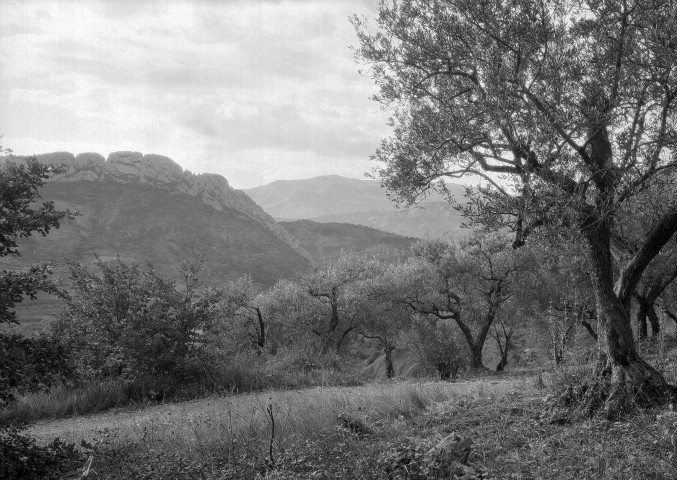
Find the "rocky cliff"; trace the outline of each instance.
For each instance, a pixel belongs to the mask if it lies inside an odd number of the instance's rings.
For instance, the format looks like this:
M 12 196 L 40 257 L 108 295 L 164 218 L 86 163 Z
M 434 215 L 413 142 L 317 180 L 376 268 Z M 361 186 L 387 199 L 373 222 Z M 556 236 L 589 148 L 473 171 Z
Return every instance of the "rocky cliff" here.
M 194 174 L 185 169 L 169 158 L 161 155 L 122 151 L 111 153 L 107 159 L 97 153 L 81 153 L 76 156 L 68 152 L 58 152 L 36 155 L 41 163 L 64 167 L 64 172 L 51 178 L 49 182 L 75 182 L 84 181 L 150 185 L 166 191 L 171 194 L 184 194 L 199 198 L 203 203 L 216 210 L 233 209 L 262 225 L 278 238 L 304 257 L 309 258 L 309 254 L 297 244 L 294 238 L 244 192 L 231 188 L 226 179 L 219 174 Z M 25 161 L 26 157 L 0 157 L 0 164 L 10 161 Z

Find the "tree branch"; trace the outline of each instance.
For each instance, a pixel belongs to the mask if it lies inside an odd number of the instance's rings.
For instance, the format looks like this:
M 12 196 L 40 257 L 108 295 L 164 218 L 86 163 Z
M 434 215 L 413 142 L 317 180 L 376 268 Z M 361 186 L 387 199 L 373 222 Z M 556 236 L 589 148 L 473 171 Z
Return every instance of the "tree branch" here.
M 643 273 L 653 258 L 659 253 L 661 249 L 670 239 L 677 230 L 677 202 L 657 222 L 653 229 L 649 232 L 640 248 L 621 273 L 615 289 L 618 297 L 621 301 L 626 301 L 635 289 L 640 280 Z

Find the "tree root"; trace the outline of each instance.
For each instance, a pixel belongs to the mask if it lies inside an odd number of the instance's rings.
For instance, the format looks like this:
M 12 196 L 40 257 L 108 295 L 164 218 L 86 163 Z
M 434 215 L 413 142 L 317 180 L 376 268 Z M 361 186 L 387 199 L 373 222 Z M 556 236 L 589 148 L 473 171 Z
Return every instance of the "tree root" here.
M 574 385 L 569 385 L 556 394 L 546 407 L 544 415 L 550 423 L 562 425 L 599 416 L 611 421 L 615 421 L 635 415 L 646 410 L 677 402 L 677 387 L 668 385 L 666 390 L 647 385 L 638 385 L 612 383 L 610 375 L 605 375 Z

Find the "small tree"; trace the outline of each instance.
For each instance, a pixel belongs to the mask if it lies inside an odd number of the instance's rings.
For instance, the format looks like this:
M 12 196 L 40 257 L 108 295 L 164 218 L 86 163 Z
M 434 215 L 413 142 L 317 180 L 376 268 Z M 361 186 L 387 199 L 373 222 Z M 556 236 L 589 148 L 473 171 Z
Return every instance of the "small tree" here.
M 338 259 L 324 266 L 316 266 L 310 271 L 298 277 L 295 282 L 303 288 L 310 299 L 310 315 L 304 320 L 311 332 L 317 336 L 320 341 L 322 352 L 339 351 L 350 335 L 355 332 L 364 316 L 359 307 L 362 294 L 358 287 L 360 282 L 376 274 L 380 263 L 364 256 L 342 252 Z
M 411 312 L 398 299 L 397 292 L 400 281 L 398 267 L 387 268 L 381 264 L 378 268 L 379 272 L 372 277 L 360 283 L 358 287 L 358 293 L 361 299 L 361 304 L 359 308 L 363 313 L 363 318 L 357 330 L 363 338 L 375 340 L 384 353 L 386 368 L 386 378 L 392 378 L 395 374 L 392 353 L 397 347 L 403 332 L 408 329 L 411 322 Z
M 483 369 L 483 349 L 492 327 L 502 306 L 513 294 L 513 282 L 520 272 L 529 268 L 528 256 L 523 252 L 513 252 L 503 235 L 478 233 L 462 243 L 459 247 L 441 240 L 424 240 L 413 246 L 414 257 L 400 269 L 403 282 L 398 291 L 400 302 L 421 315 L 432 315 L 441 320 L 453 320 L 461 331 L 470 351 L 470 369 Z
M 199 265 L 185 262 L 182 268 L 183 289 L 161 278 L 150 265 L 143 270 L 138 263 L 128 264 L 119 259 L 107 261 L 98 258 L 94 270 L 77 262 L 70 262 L 71 287 L 60 291 L 67 307 L 53 326 L 55 335 L 77 352 L 79 372 L 86 378 L 99 378 L 107 376 L 122 376 L 131 380 L 159 381 L 168 377 L 177 379 L 196 371 L 193 362 L 199 362 L 204 349 L 204 336 L 213 326 L 217 317 L 216 306 L 219 299 L 217 295 L 202 289 L 198 276 Z
M 263 296 L 255 287 L 250 276 L 245 276 L 232 282 L 225 288 L 223 301 L 221 303 L 223 311 L 229 321 L 234 323 L 233 328 L 243 333 L 247 343 L 253 346 L 259 355 L 265 351 L 268 343 L 269 323 L 265 317 L 262 304 Z
M 506 327 L 505 323 L 500 323 L 500 331 L 497 325 L 494 325 L 494 329 L 492 336 L 496 341 L 500 356 L 500 360 L 496 367 L 496 371 L 504 371 L 508 363 L 508 355 L 512 346 L 511 340 L 514 334 L 514 329 L 509 326 Z

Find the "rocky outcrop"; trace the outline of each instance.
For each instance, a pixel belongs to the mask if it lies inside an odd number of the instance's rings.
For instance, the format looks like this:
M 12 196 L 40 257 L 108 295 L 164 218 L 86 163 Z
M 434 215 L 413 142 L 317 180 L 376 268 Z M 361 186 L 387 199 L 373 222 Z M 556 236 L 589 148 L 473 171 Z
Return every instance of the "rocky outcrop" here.
M 61 167 L 62 171 L 49 180 L 56 182 L 70 182 L 85 181 L 147 184 L 168 191 L 173 194 L 185 194 L 200 198 L 207 205 L 216 210 L 233 209 L 260 223 L 275 234 L 280 239 L 306 258 L 310 258 L 309 253 L 299 246 L 292 236 L 246 194 L 242 191 L 233 189 L 222 175 L 214 174 L 194 174 L 185 169 L 169 158 L 161 155 L 122 151 L 111 153 L 106 159 L 98 153 L 81 153 L 76 156 L 68 152 L 57 152 L 37 155 L 37 159 L 42 163 Z M 8 156 L 0 158 L 0 165 L 7 162 L 23 162 L 29 157 Z

